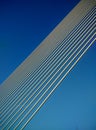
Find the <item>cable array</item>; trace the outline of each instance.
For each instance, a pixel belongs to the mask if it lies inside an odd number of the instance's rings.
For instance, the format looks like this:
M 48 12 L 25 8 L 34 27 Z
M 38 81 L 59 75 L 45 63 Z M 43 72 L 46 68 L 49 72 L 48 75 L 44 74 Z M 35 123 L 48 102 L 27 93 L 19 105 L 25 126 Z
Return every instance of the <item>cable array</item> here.
M 87 15 L 83 17 L 81 21 L 75 27 L 63 40 L 59 42 L 57 47 L 52 49 L 52 52 L 44 59 L 42 56 L 42 60 L 41 64 L 33 71 L 31 70 L 25 76 L 23 81 L 19 82 L 19 86 L 17 83 L 17 87 L 13 90 L 5 97 L 1 99 L 0 112 L 0 125 L 2 129 L 2 130 L 6 130 L 15 129 L 15 130 L 24 129 L 26 126 L 32 119 L 35 115 L 48 99 L 56 89 L 62 82 L 68 74 L 74 67 L 86 52 L 92 45 L 96 40 L 95 35 L 96 27 L 95 29 L 96 17 L 95 19 L 96 13 L 96 9 L 94 6 L 87 14 Z

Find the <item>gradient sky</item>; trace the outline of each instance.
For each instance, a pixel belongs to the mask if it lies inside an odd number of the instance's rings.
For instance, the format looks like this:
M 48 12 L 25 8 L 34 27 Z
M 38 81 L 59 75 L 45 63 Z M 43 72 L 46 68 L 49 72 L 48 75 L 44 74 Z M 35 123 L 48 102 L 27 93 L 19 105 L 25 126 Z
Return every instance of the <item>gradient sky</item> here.
M 19 0 L 13 1 L 15 0 L 2 0 L 0 3 L 0 85 L 16 68 L 40 43 L 56 26 L 72 9 L 80 0 L 22 0 L 24 1 Z M 94 44 L 84 56 L 74 69 L 71 72 L 47 102 L 35 117 L 29 124 L 26 129 L 34 128 L 31 130 L 89 130 L 96 130 L 96 44 Z

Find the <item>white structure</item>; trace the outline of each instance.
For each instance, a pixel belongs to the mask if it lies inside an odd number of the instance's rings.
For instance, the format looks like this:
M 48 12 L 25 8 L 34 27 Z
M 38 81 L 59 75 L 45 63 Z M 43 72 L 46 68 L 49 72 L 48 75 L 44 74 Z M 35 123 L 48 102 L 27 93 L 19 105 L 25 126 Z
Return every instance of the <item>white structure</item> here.
M 95 0 L 82 0 L 61 22 L 43 41 L 31 55 L 15 70 L 1 86 L 0 89 L 0 119 L 1 128 L 2 130 L 13 129 L 23 129 L 30 121 L 47 100 L 50 96 L 64 79 L 67 75 L 73 68 L 76 64 L 95 41 L 95 24 L 96 6 L 95 8 L 96 3 Z

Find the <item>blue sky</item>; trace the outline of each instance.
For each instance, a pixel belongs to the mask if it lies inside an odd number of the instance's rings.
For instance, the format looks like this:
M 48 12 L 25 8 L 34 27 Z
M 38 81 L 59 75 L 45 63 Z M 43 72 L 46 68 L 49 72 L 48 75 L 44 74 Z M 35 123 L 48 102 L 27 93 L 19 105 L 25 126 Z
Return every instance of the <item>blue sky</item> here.
M 7 0 L 9 1 L 3 0 L 0 3 L 0 85 L 16 68 L 40 43 L 56 26 L 71 10 L 80 0 L 70 0 L 72 1 L 66 0 L 29 0 L 23 1 L 19 0 L 15 1 Z M 96 68 L 96 44 L 94 44 L 84 56 L 63 82 L 57 90 L 46 103 L 35 117 L 29 124 L 26 128 L 26 130 L 32 128 L 32 130 L 69 130 L 96 130 Z

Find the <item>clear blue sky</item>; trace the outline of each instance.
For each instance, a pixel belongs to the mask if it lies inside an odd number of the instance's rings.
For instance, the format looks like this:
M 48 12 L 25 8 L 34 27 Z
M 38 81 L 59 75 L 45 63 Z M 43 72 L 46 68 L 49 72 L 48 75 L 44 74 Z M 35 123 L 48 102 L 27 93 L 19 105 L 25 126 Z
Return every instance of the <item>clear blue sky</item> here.
M 0 85 L 16 68 L 40 43 L 54 28 L 71 10 L 80 0 L 22 0 L 2 0 L 0 3 Z M 94 44 L 85 55 L 70 74 L 66 78 L 57 90 L 39 112 L 26 128 L 26 130 L 32 128 L 32 130 L 89 130 L 96 130 L 96 44 Z

